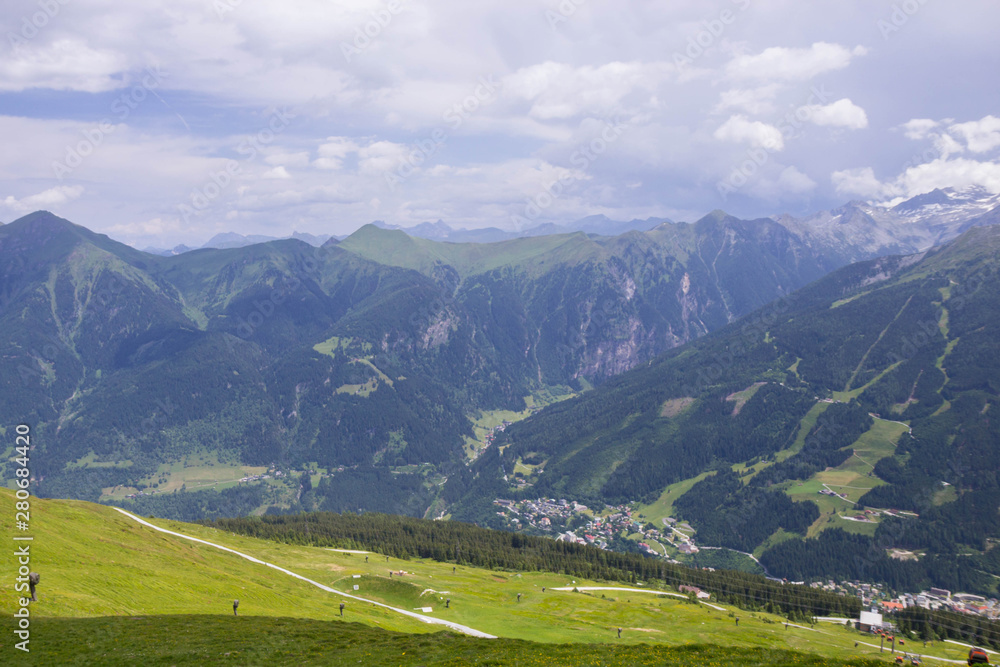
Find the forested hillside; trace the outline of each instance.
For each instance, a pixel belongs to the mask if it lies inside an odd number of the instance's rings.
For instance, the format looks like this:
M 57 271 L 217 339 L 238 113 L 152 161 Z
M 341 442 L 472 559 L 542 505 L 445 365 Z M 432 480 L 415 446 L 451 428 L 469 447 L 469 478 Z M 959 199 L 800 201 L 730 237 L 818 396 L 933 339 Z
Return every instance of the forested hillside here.
M 4 226 L 0 244 L 0 396 L 3 424 L 30 423 L 38 450 L 33 466 L 39 494 L 93 499 L 178 487 L 191 467 L 214 465 L 337 470 L 337 476 L 316 484 L 305 506 L 424 513 L 436 501 L 439 479 L 460 471 L 478 446 L 472 422 L 488 411 L 522 411 L 602 382 L 680 344 L 699 337 L 840 265 L 840 254 L 815 249 L 771 220 L 744 221 L 716 213 L 693 225 L 667 223 L 649 232 L 599 238 L 578 233 L 485 244 L 435 243 L 367 225 L 345 241 L 317 248 L 293 239 L 229 249 L 203 249 L 172 256 L 148 255 L 41 211 Z M 146 505 L 212 512 L 217 500 L 207 496 L 179 501 L 140 499 Z M 396 468 L 428 463 L 420 476 Z M 302 500 L 293 490 L 285 506 Z
M 770 573 L 792 579 L 830 578 L 878 580 L 907 589 L 932 582 L 947 588 L 989 591 L 1000 572 L 991 542 L 1000 537 L 999 423 L 994 417 L 1000 385 L 1000 318 L 999 229 L 976 228 L 944 247 L 920 255 L 880 259 L 847 267 L 718 331 L 611 380 L 597 390 L 555 406 L 508 429 L 471 469 L 451 478 L 445 491 L 456 517 L 496 524 L 492 498 L 566 497 L 592 506 L 629 501 L 652 504 L 670 485 L 708 472 L 708 476 L 671 502 L 675 513 L 695 526 L 698 542 L 757 552 Z M 508 482 L 516 464 L 527 459 L 536 465 L 534 475 L 520 489 Z M 845 486 L 835 475 L 857 480 Z M 893 549 L 910 556 L 892 559 Z M 854 517 L 866 507 L 876 513 Z

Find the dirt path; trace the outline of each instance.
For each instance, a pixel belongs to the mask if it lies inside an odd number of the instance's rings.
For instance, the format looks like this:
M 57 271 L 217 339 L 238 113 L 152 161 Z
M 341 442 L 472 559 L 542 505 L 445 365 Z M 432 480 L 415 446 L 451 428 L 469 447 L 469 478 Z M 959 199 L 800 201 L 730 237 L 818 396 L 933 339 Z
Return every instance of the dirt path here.
M 226 547 L 159 527 L 137 517 L 126 511 L 119 508 L 113 508 L 127 517 L 145 526 L 166 534 L 183 539 L 213 547 L 233 554 L 252 562 L 266 566 L 312 585 L 325 591 L 343 597 L 375 605 L 421 621 L 430 624 L 441 625 L 468 635 L 481 638 L 495 639 L 496 636 L 459 624 L 397 608 L 378 602 L 345 593 L 329 587 L 280 567 Z

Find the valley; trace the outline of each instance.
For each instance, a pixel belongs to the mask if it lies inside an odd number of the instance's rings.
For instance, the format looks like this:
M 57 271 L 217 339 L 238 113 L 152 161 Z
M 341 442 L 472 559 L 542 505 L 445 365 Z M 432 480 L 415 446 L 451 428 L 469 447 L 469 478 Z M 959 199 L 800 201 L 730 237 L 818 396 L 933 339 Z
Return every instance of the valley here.
M 989 478 L 968 476 L 973 456 L 992 461 L 990 407 L 997 394 L 991 362 L 976 361 L 993 343 L 996 227 L 974 225 L 948 245 L 914 255 L 877 258 L 836 269 L 840 251 L 798 248 L 791 260 L 773 245 L 765 257 L 754 234 L 787 232 L 715 213 L 692 225 L 663 223 L 653 230 L 608 237 L 574 234 L 507 240 L 498 245 L 442 244 L 371 226 L 318 248 L 293 240 L 159 257 L 148 256 L 43 213 L 4 227 L 4 250 L 21 253 L 34 232 L 49 234 L 48 257 L 9 286 L 5 308 L 9 409 L 36 426 L 38 493 L 112 503 L 139 514 L 186 520 L 317 511 L 390 513 L 463 521 L 699 567 L 742 570 L 786 581 L 879 586 L 883 603 L 936 586 L 992 598 L 1000 570 L 991 548 L 1000 526 L 987 509 L 1000 488 Z M 747 293 L 747 277 L 762 276 L 741 254 L 750 250 L 772 275 Z M 819 278 L 789 295 L 773 281 L 777 267 L 800 283 Z M 40 327 L 51 342 L 39 349 L 31 334 Z M 834 271 L 820 278 L 817 251 Z

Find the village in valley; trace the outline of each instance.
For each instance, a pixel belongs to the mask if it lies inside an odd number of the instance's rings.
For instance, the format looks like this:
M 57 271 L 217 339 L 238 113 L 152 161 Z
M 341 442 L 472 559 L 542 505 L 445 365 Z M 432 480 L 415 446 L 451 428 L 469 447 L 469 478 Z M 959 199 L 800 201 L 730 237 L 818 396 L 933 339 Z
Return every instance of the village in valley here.
M 935 611 L 941 610 L 987 617 L 991 619 L 1000 618 L 1000 603 L 997 599 L 964 593 L 953 593 L 946 589 L 933 588 L 917 593 L 906 593 L 894 594 L 879 584 L 862 583 L 858 581 L 838 582 L 829 580 L 825 582 L 813 582 L 809 586 L 842 595 L 858 597 L 864 606 L 888 614 L 912 607 L 918 607 Z
M 664 557 L 673 562 L 680 562 L 670 556 L 678 553 L 688 555 L 698 553 L 699 549 L 693 538 L 694 529 L 688 524 L 668 517 L 663 520 L 662 530 L 649 522 L 643 523 L 644 517 L 629 505 L 606 506 L 599 512 L 577 502 L 564 499 L 539 498 L 532 500 L 516 500 L 496 499 L 497 515 L 503 518 L 506 529 L 556 537 L 555 540 L 595 546 L 604 549 L 640 551 L 650 555 Z
M 494 503 L 506 529 L 553 537 L 557 540 L 618 551 L 640 551 L 650 556 L 663 558 L 673 563 L 693 564 L 692 558 L 695 554 L 726 549 L 696 544 L 693 527 L 672 517 L 662 518 L 662 530 L 649 522 L 643 523 L 645 517 L 630 505 L 605 506 L 602 510 L 596 510 L 578 502 L 564 499 L 540 498 L 529 500 L 497 499 Z M 845 596 L 859 597 L 864 607 L 887 614 L 911 607 L 950 611 L 996 619 L 1000 618 L 1000 603 L 997 599 L 934 588 L 917 593 L 896 593 L 882 585 L 855 581 L 810 582 L 810 587 Z M 872 510 L 859 514 L 858 519 L 872 520 Z M 910 514 L 891 510 L 885 513 L 895 516 Z M 751 554 L 735 552 L 755 561 Z M 890 554 L 898 559 L 907 555 Z M 806 582 L 781 582 L 799 584 Z

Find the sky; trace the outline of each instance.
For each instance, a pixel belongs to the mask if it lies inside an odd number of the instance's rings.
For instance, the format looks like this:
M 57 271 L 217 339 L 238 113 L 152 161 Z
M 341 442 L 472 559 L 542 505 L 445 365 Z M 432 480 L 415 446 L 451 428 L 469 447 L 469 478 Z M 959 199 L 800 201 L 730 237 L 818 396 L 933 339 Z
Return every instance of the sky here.
M 5 0 L 0 18 L 0 220 L 6 223 L 41 208 L 135 246 L 200 245 L 220 231 L 283 236 L 296 232 L 343 235 L 377 219 L 403 227 L 440 219 L 454 227 L 519 229 L 600 214 L 619 220 L 660 216 L 690 222 L 717 208 L 744 218 L 782 214 L 805 215 L 856 199 L 889 202 L 941 187 L 981 185 L 1000 193 L 1000 50 L 996 38 L 1000 4 L 992 0 L 616 0 L 294 0 Z

